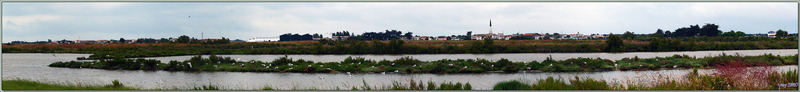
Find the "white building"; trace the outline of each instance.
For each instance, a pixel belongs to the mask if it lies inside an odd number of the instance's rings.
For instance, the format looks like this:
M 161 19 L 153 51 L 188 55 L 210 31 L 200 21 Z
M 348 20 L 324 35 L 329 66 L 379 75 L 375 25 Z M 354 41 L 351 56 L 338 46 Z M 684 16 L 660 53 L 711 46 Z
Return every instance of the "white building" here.
M 280 40 L 280 38 L 278 37 L 255 37 L 257 38 L 252 38 L 246 41 L 247 42 L 275 42 Z

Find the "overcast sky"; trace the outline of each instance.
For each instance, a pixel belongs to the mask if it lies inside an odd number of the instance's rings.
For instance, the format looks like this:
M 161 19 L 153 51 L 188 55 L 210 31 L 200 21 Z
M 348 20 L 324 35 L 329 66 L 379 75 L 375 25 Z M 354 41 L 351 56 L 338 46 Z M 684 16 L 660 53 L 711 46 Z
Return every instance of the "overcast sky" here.
M 671 30 L 696 24 L 713 23 L 719 25 L 722 31 L 734 30 L 749 33 L 764 33 L 768 31 L 782 29 L 796 34 L 798 27 L 798 7 L 796 2 L 254 2 L 47 2 L 2 2 L 2 42 L 18 41 L 39 41 L 67 39 L 97 40 L 176 37 L 183 35 L 200 38 L 202 32 L 205 38 L 217 38 L 222 37 L 245 40 L 255 37 L 274 37 L 286 33 L 324 33 L 327 38 L 331 33 L 345 30 L 359 34 L 363 32 L 380 31 L 395 29 L 404 32 L 412 32 L 416 35 L 434 36 L 443 35 L 460 35 L 472 30 L 474 34 L 488 33 L 488 21 L 492 20 L 494 32 L 510 33 L 579 33 L 584 34 L 599 33 L 603 34 L 630 31 L 637 33 L 653 33 L 658 29 Z

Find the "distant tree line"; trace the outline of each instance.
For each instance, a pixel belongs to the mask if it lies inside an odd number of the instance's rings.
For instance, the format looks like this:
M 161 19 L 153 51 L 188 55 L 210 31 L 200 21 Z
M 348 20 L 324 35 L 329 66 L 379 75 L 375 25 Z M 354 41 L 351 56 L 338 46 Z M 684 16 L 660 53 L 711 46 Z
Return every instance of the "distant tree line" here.
M 409 39 L 413 37 L 411 32 L 408 32 L 404 34 L 403 33 L 402 31 L 394 30 L 385 30 L 385 32 L 366 32 L 360 35 L 352 36 L 349 38 L 347 39 L 353 39 L 366 41 L 367 40 L 382 40 L 387 41 L 385 40 L 399 39 L 402 37 Z M 340 33 L 342 34 L 346 34 L 350 32 L 345 31 L 343 32 Z

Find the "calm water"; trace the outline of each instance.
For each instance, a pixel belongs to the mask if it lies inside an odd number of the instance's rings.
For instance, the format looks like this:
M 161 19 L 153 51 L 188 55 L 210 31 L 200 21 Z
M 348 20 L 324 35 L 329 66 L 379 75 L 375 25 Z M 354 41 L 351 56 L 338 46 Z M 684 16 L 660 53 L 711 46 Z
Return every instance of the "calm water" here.
M 494 61 L 503 58 L 516 62 L 529 62 L 534 60 L 539 61 L 543 61 L 547 57 L 551 56 L 556 60 L 565 60 L 565 59 L 581 57 L 587 58 L 601 58 L 614 60 L 618 60 L 624 58 L 632 58 L 636 56 L 643 58 L 661 57 L 670 56 L 677 54 L 681 55 L 685 54 L 691 56 L 703 57 L 706 56 L 715 56 L 724 53 L 729 55 L 736 54 L 751 56 L 767 54 L 779 55 L 784 56 L 797 54 L 798 50 L 796 49 L 782 49 L 778 50 L 739 50 L 717 51 L 696 51 L 674 52 L 642 52 L 620 53 L 520 53 L 498 54 L 417 54 L 395 55 L 285 55 L 295 60 L 300 59 L 309 60 L 317 62 L 338 62 L 343 60 L 349 56 L 356 57 L 361 57 L 373 60 L 384 60 L 382 59 L 392 60 L 407 56 L 424 61 L 430 61 L 444 59 L 473 59 L 480 58 Z M 271 61 L 279 57 L 283 57 L 284 55 L 219 55 L 221 56 L 230 57 L 234 59 L 248 60 Z M 171 60 L 175 60 L 182 61 L 190 59 L 193 56 L 174 56 L 170 57 L 153 57 L 148 59 L 155 59 L 160 60 L 163 62 L 167 62 Z
M 515 73 L 511 74 L 497 73 L 469 74 L 394 74 L 390 73 L 384 74 L 377 73 L 355 74 L 350 75 L 342 73 L 263 73 L 241 72 L 179 72 L 157 71 L 121 70 L 53 68 L 45 66 L 54 62 L 75 60 L 76 57 L 86 56 L 90 54 L 60 54 L 38 53 L 3 53 L 2 58 L 2 80 L 25 79 L 53 83 L 92 85 L 110 84 L 111 80 L 119 80 L 127 86 L 147 89 L 164 88 L 162 89 L 180 88 L 184 89 L 206 85 L 216 85 L 224 89 L 251 90 L 258 89 L 267 86 L 284 90 L 289 89 L 308 89 L 312 88 L 321 89 L 332 89 L 339 88 L 347 90 L 354 86 L 360 88 L 365 80 L 370 86 L 390 85 L 394 81 L 408 83 L 409 79 L 425 82 L 432 81 L 436 83 L 447 82 L 468 82 L 473 85 L 473 89 L 486 90 L 490 89 L 495 83 L 510 80 L 533 80 L 545 78 L 549 76 L 560 77 L 571 79 L 576 76 L 603 79 L 610 82 L 647 82 L 641 77 L 661 75 L 678 77 L 691 71 L 687 69 L 682 69 L 651 71 L 622 71 L 588 72 L 548 73 Z M 495 60 L 501 58 L 505 58 L 515 61 L 524 61 L 535 60 L 540 61 L 545 57 L 551 55 L 558 60 L 577 57 L 597 57 L 609 59 L 617 59 L 636 56 L 643 58 L 659 56 L 670 56 L 674 54 L 685 54 L 700 57 L 725 53 L 739 53 L 743 55 L 760 55 L 766 53 L 770 53 L 778 55 L 790 55 L 797 54 L 797 49 L 787 49 L 783 50 L 748 50 L 714 51 L 674 52 L 656 52 L 616 53 L 612 54 L 608 53 L 531 53 L 509 54 L 436 54 L 414 55 L 288 55 L 296 60 L 300 58 L 320 62 L 340 61 L 349 56 L 359 56 L 374 60 L 387 59 L 394 59 L 405 56 L 410 56 L 423 60 L 485 58 Z M 245 60 L 255 60 L 268 61 L 284 55 L 222 55 Z M 168 60 L 187 60 L 191 56 L 175 56 L 173 57 L 154 57 L 163 61 Z M 797 66 L 778 66 L 777 69 L 783 71 L 797 69 Z M 702 74 L 710 70 L 701 70 Z

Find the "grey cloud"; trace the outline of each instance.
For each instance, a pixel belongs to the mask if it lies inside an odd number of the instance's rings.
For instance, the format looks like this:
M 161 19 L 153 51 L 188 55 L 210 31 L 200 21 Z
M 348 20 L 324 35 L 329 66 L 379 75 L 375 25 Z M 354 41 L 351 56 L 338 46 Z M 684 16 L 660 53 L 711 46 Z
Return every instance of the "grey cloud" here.
M 126 2 L 110 4 L 106 3 L 76 2 L 29 2 L 25 3 L 3 2 L 3 42 L 18 40 L 30 41 L 52 39 L 75 39 L 79 36 L 83 39 L 118 39 L 122 37 L 127 39 L 144 38 L 164 38 L 185 35 L 199 37 L 201 32 L 207 37 L 224 37 L 238 39 L 246 39 L 254 37 L 276 36 L 285 33 L 328 33 L 345 30 L 353 32 L 378 31 L 389 29 L 397 29 L 404 32 L 412 32 L 418 35 L 453 35 L 463 34 L 470 29 L 475 33 L 485 33 L 489 30 L 487 22 L 491 18 L 494 24 L 495 32 L 514 33 L 544 32 L 549 33 L 559 32 L 570 33 L 580 32 L 584 34 L 595 33 L 621 33 L 628 30 L 637 33 L 651 33 L 658 29 L 670 30 L 695 24 L 713 23 L 719 24 L 722 31 L 736 30 L 751 33 L 764 33 L 770 30 L 784 29 L 793 33 L 797 31 L 797 3 L 761 2 L 730 3 L 720 2 L 705 3 L 697 2 L 609 2 L 521 2 L 414 2 L 410 3 L 380 2 L 287 2 L 273 3 L 269 2 L 247 3 L 206 2 L 198 3 L 174 2 Z M 55 18 L 49 20 L 37 19 L 41 18 Z

